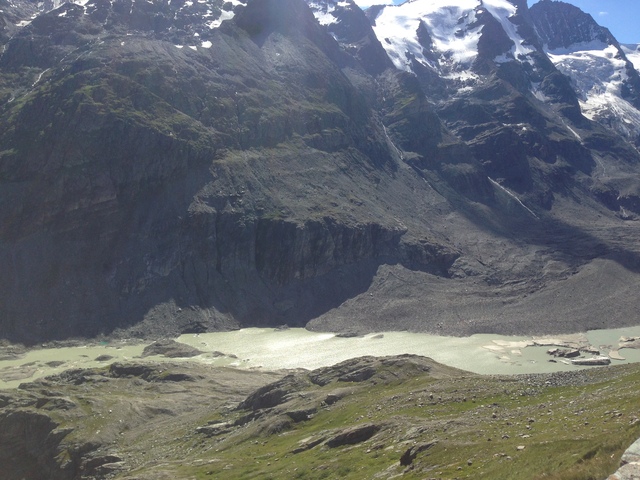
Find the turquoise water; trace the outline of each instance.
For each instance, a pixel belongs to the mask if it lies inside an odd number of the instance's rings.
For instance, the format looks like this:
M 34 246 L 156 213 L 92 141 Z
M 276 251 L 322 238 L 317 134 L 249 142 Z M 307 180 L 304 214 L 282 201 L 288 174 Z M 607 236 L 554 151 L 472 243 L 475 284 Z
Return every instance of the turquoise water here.
M 177 340 L 203 350 L 203 354 L 189 359 L 179 360 L 155 356 L 140 358 L 144 345 L 129 345 L 115 343 L 76 347 L 31 350 L 21 359 L 0 361 L 0 388 L 15 388 L 21 383 L 72 368 L 86 368 L 109 364 L 115 361 L 195 361 L 216 366 L 231 366 L 239 368 L 291 369 L 296 368 L 311 369 L 334 364 L 347 359 L 366 355 L 381 356 L 408 353 L 426 356 L 444 364 L 482 374 L 506 374 L 539 373 L 595 367 L 578 367 L 560 362 L 551 363 L 546 352 L 550 346 L 531 346 L 533 337 L 513 337 L 485 334 L 466 337 L 445 337 L 419 333 L 401 332 L 387 332 L 351 338 L 341 338 L 331 333 L 318 333 L 296 328 L 284 330 L 250 328 L 229 332 L 182 335 Z M 610 347 L 617 347 L 620 336 L 640 337 L 640 327 L 592 331 L 583 335 L 594 347 L 607 346 L 601 351 L 605 355 Z M 612 364 L 640 361 L 640 350 L 624 349 L 619 352 L 626 361 L 613 360 Z M 114 358 L 104 361 L 95 360 L 101 355 L 108 355 Z M 65 362 L 60 365 L 50 364 L 50 362 Z

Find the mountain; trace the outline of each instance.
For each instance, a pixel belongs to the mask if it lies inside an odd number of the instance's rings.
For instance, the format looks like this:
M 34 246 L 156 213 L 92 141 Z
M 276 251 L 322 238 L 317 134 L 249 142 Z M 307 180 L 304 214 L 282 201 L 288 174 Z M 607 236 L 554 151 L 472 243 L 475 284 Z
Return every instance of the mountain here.
M 620 45 L 607 29 L 599 26 L 590 15 L 569 4 L 545 1 L 532 6 L 531 13 L 534 24 L 545 45 L 547 53 L 554 64 L 562 73 L 572 78 L 574 88 L 580 100 L 582 113 L 589 118 L 611 127 L 623 135 L 637 147 L 640 143 L 640 78 L 634 64 L 626 56 L 627 49 Z
M 640 212 L 637 73 L 623 46 L 585 14 L 565 3 L 541 1 L 529 10 L 524 0 L 451 0 L 447 3 L 422 0 L 361 10 L 351 1 L 252 0 L 246 1 L 105 0 L 59 3 L 0 0 L 0 338 L 28 343 L 75 337 L 164 335 L 248 326 L 296 325 L 341 331 L 416 330 L 463 335 L 476 332 L 545 333 L 638 324 L 635 292 L 640 284 L 637 216 Z

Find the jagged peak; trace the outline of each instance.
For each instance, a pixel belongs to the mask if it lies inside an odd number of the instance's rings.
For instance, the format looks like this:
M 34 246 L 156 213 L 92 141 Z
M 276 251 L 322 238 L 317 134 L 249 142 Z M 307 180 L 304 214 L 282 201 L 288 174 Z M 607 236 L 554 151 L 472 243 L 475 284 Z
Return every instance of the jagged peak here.
M 601 42 L 607 44 L 617 43 L 607 28 L 598 25 L 591 15 L 571 4 L 560 1 L 542 0 L 530 7 L 530 14 L 536 26 L 536 31 L 548 49 L 553 50 L 561 48 L 566 49 L 573 45 L 595 42 Z
M 433 69 L 446 77 L 469 80 L 476 77 L 471 68 L 479 55 L 490 54 L 497 63 L 501 63 L 524 58 L 536 50 L 521 34 L 516 18 L 520 12 L 526 10 L 526 3 L 519 1 L 497 0 L 452 0 L 445 2 L 430 0 L 412 0 L 399 5 L 378 6 L 370 16 L 376 33 L 394 64 L 400 70 L 413 71 L 417 62 L 419 66 Z M 480 47 L 481 37 L 486 34 L 491 37 L 498 35 L 501 41 L 485 40 L 485 45 L 494 45 L 488 49 Z
M 637 108 L 640 104 L 640 78 L 631 61 L 627 58 L 626 51 L 633 58 L 639 58 L 634 55 L 635 50 L 623 48 L 607 28 L 600 26 L 591 16 L 573 5 L 560 1 L 542 0 L 530 8 L 531 18 L 537 32 L 544 43 L 547 54 L 556 67 L 563 73 L 572 79 L 573 87 L 579 97 L 582 112 L 586 117 L 609 126 L 614 125 L 616 130 L 634 143 L 640 135 L 640 113 Z

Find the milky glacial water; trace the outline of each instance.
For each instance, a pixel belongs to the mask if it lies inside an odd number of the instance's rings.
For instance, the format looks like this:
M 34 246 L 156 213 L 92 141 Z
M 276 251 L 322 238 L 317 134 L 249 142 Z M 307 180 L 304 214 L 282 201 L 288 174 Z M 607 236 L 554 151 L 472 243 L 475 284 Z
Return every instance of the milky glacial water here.
M 366 355 L 383 356 L 409 353 L 426 356 L 447 365 L 482 374 L 506 374 L 539 373 L 597 367 L 579 367 L 559 362 L 551 363 L 546 352 L 549 348 L 527 346 L 533 337 L 517 337 L 482 334 L 465 337 L 445 337 L 419 333 L 401 332 L 387 332 L 351 338 L 341 338 L 332 333 L 319 333 L 297 328 L 282 330 L 251 328 L 228 332 L 182 335 L 177 340 L 202 350 L 204 354 L 187 359 L 169 359 L 159 356 L 140 358 L 145 345 L 124 345 L 116 343 L 90 346 L 40 349 L 32 350 L 20 359 L 0 361 L 0 388 L 15 388 L 21 383 L 72 368 L 87 368 L 107 365 L 116 361 L 195 361 L 216 366 L 231 366 L 240 368 L 289 369 L 300 368 L 311 369 L 334 364 L 347 359 Z M 621 336 L 640 337 L 640 326 L 628 328 L 591 331 L 585 335 L 594 347 L 605 347 L 601 352 L 606 354 L 610 348 L 616 349 Z M 612 360 L 613 365 L 629 362 L 640 362 L 640 350 L 623 349 L 619 351 L 626 361 Z M 111 358 L 100 362 L 95 359 L 103 354 Z M 50 362 L 65 362 L 56 366 Z

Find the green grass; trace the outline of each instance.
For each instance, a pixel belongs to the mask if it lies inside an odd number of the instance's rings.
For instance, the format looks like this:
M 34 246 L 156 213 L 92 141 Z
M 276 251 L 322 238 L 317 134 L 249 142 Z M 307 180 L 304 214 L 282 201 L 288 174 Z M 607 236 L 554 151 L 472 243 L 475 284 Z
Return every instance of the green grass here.
M 278 435 L 256 439 L 248 438 L 218 450 L 215 455 L 217 461 L 205 467 L 181 467 L 175 473 L 184 477 L 244 479 L 253 478 L 301 478 L 310 479 L 333 478 L 383 478 L 404 472 L 404 478 L 543 479 L 604 479 L 617 468 L 621 454 L 640 434 L 640 423 L 633 424 L 633 417 L 638 414 L 638 393 L 633 386 L 640 378 L 635 366 L 628 374 L 606 382 L 579 387 L 541 388 L 527 394 L 504 393 L 504 384 L 494 379 L 463 378 L 454 382 L 435 382 L 429 377 L 383 385 L 368 385 L 329 408 L 320 411 L 314 418 Z M 321 446 L 296 454 L 291 453 L 301 440 L 325 431 L 366 422 L 389 423 L 378 435 L 361 444 L 333 449 Z M 411 445 L 436 439 L 437 445 L 418 455 L 410 470 L 400 466 L 399 457 Z M 406 433 L 418 426 L 422 430 L 414 435 Z M 614 397 L 604 396 L 607 391 L 616 392 Z M 329 392 L 336 385 L 329 385 L 323 388 Z M 618 417 L 611 414 L 612 409 L 622 414 Z M 436 398 L 429 405 L 429 394 Z
M 78 407 L 55 416 L 63 428 L 75 428 L 66 438 L 57 460 L 61 464 L 70 459 L 75 446 L 94 439 L 100 430 L 101 440 L 125 459 L 129 469 L 116 478 L 259 479 L 371 479 L 398 476 L 410 479 L 538 479 L 542 480 L 603 479 L 617 469 L 623 451 L 640 436 L 640 391 L 640 364 L 589 371 L 593 380 L 577 386 L 555 387 L 523 377 L 483 377 L 449 369 L 437 375 L 423 373 L 410 364 L 377 365 L 375 376 L 364 382 L 333 382 L 320 388 L 306 379 L 291 384 L 290 405 L 275 407 L 290 410 L 317 408 L 311 419 L 290 424 L 272 435 L 269 428 L 286 417 L 283 412 L 270 411 L 227 434 L 209 437 L 195 432 L 199 426 L 220 422 L 232 422 L 250 413 L 221 406 L 207 409 L 207 395 L 215 394 L 215 386 L 203 382 L 192 392 L 194 408 L 184 410 L 182 415 L 165 414 L 160 410 L 171 406 L 170 397 L 162 397 L 160 391 L 191 388 L 191 383 L 149 382 L 133 379 L 122 381 L 92 381 L 73 386 L 58 385 Z M 296 454 L 292 452 L 311 439 L 329 438 L 340 430 L 368 423 L 380 425 L 380 431 L 365 442 L 333 448 L 321 444 Z M 400 465 L 400 457 L 412 446 L 435 442 L 431 447 L 418 453 L 410 467 Z M 323 403 L 328 394 L 344 395 L 330 406 Z M 163 367 L 163 374 L 174 373 L 174 368 Z

